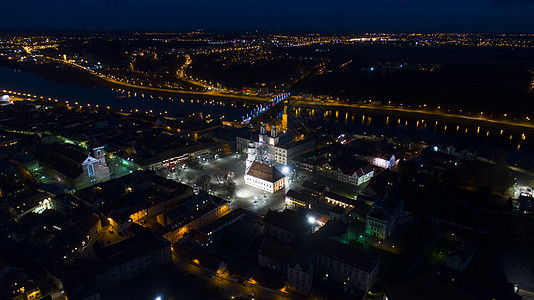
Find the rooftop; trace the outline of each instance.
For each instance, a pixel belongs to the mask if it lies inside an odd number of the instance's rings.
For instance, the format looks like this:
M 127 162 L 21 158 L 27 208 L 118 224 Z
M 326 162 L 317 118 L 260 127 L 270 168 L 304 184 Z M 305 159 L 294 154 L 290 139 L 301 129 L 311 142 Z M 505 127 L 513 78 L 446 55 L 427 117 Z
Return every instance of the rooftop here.
M 262 179 L 263 180 L 274 183 L 281 179 L 286 178 L 284 177 L 286 176 L 273 166 L 256 161 L 255 161 L 250 168 L 247 174 L 247 175 Z
M 198 231 L 204 233 L 209 234 L 211 233 L 222 226 L 235 220 L 243 217 L 247 212 L 248 211 L 242 208 L 238 208 L 228 213 L 221 217 L 200 228 Z
M 327 190 L 324 194 L 325 197 L 328 198 L 332 199 L 336 201 L 344 203 L 348 205 L 354 206 L 358 205 L 358 201 L 354 199 L 349 198 L 335 193 L 328 191 Z
M 285 264 L 288 264 L 294 260 L 298 256 L 299 252 L 298 250 L 289 247 L 275 242 L 269 239 L 264 239 L 263 243 L 260 250 L 260 255 L 267 257 Z
M 286 197 L 289 197 L 294 199 L 299 200 L 306 203 L 310 202 L 312 199 L 312 197 L 311 196 L 300 192 L 292 189 L 291 189 L 286 193 Z
M 86 159 L 87 159 L 88 155 L 76 149 L 70 147 L 66 145 L 55 142 L 50 145 L 48 149 L 51 154 L 54 155 L 60 156 L 63 158 L 65 158 L 75 162 L 81 165 Z
M 278 212 L 270 210 L 267 213 L 264 218 L 264 224 L 269 224 L 298 234 L 303 235 L 310 230 L 311 227 L 307 219 L 304 215 L 289 209 L 286 209 L 282 212 Z
M 344 262 L 361 270 L 370 271 L 379 261 L 379 255 L 375 253 L 368 253 L 328 238 L 323 237 L 317 234 L 314 234 L 308 238 L 307 243 L 308 247 L 315 251 Z
M 314 182 L 306 180 L 301 185 L 304 189 L 311 190 L 320 193 L 324 192 L 326 188 L 326 186 L 318 184 L 317 182 Z

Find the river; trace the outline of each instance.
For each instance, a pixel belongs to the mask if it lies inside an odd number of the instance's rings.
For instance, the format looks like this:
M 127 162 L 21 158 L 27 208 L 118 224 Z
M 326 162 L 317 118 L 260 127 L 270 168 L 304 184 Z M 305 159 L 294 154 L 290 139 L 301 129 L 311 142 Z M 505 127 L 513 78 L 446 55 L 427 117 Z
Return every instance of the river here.
M 290 123 L 297 127 L 308 128 L 323 128 L 335 134 L 350 133 L 373 136 L 394 137 L 401 142 L 422 142 L 428 144 L 439 144 L 443 146 L 452 145 L 459 150 L 463 149 L 476 150 L 481 156 L 492 159 L 503 158 L 512 164 L 525 165 L 530 165 L 533 158 L 534 148 L 533 137 L 525 134 L 480 126 L 459 125 L 452 121 L 448 122 L 434 120 L 430 117 L 424 118 L 410 118 L 396 116 L 394 112 L 390 114 L 372 114 L 337 110 L 318 106 L 314 108 L 293 106 L 288 110 Z
M 524 164 L 524 159 L 531 160 L 530 156 L 534 152 L 533 137 L 489 128 L 466 126 L 459 126 L 453 123 L 437 122 L 430 119 L 410 119 L 400 118 L 394 115 L 373 115 L 332 110 L 323 108 L 313 110 L 304 108 L 298 110 L 293 107 L 290 112 L 293 125 L 310 128 L 315 127 L 324 128 L 337 133 L 342 132 L 394 137 L 406 140 L 417 141 L 447 145 L 453 145 L 459 149 L 468 148 L 472 150 L 477 150 L 482 155 L 489 158 L 505 153 L 509 162 Z M 0 91 L 5 90 L 41 96 L 62 102 L 69 101 L 69 104 L 109 106 L 117 110 L 128 112 L 137 110 L 141 112 L 167 113 L 171 115 L 179 113 L 192 113 L 203 112 L 204 116 L 220 117 L 224 116 L 226 120 L 242 120 L 242 117 L 250 113 L 257 105 L 238 101 L 194 99 L 193 97 L 164 97 L 155 95 L 136 93 L 128 91 L 103 87 L 88 87 L 56 82 L 34 74 L 0 66 Z
M 4 90 L 42 96 L 46 99 L 50 98 L 62 102 L 69 101 L 69 105 L 77 102 L 81 105 L 89 105 L 109 106 L 114 109 L 128 112 L 136 110 L 146 112 L 151 110 L 155 113 L 162 113 L 166 112 L 170 115 L 181 113 L 193 113 L 202 112 L 206 116 L 220 117 L 224 116 L 226 120 L 238 120 L 255 108 L 256 104 L 245 103 L 237 101 L 196 99 L 192 97 L 165 97 L 148 94 L 130 92 L 122 90 L 103 87 L 89 87 L 56 82 L 34 74 L 21 71 L 6 67 L 0 66 L 0 91 Z

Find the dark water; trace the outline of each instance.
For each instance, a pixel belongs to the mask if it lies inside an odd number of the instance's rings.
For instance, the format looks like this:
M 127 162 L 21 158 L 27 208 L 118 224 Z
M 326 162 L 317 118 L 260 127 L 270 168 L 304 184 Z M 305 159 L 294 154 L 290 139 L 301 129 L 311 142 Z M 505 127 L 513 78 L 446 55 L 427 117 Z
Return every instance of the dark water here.
M 453 145 L 459 149 L 466 148 L 476 150 L 482 155 L 490 158 L 504 152 L 509 162 L 513 163 L 528 159 L 534 151 L 534 137 L 515 132 L 514 133 L 476 126 L 458 126 L 457 124 L 440 122 L 436 125 L 435 120 L 400 119 L 393 115 L 389 116 L 381 115 L 369 115 L 331 110 L 320 109 L 313 111 L 304 108 L 298 112 L 293 108 L 291 112 L 293 123 L 298 126 L 311 127 L 322 127 L 338 133 L 343 132 L 394 137 L 404 140 Z M 126 112 L 138 110 L 147 112 L 151 110 L 155 113 L 168 111 L 168 114 L 202 112 L 216 117 L 225 116 L 225 120 L 239 120 L 253 110 L 257 105 L 237 102 L 175 97 L 170 98 L 147 94 L 136 93 L 115 89 L 99 87 L 94 88 L 54 82 L 46 78 L 4 67 L 0 67 L 0 91 L 5 90 L 41 96 L 62 102 L 67 101 L 72 104 L 108 106 Z
M 394 137 L 401 141 L 410 142 L 423 142 L 430 144 L 452 145 L 458 149 L 469 149 L 477 152 L 482 156 L 489 158 L 503 157 L 511 163 L 528 164 L 534 153 L 534 137 L 527 133 L 513 132 L 481 126 L 472 126 L 460 125 L 450 122 L 437 121 L 429 118 L 411 118 L 397 117 L 393 115 L 377 115 L 331 110 L 303 108 L 297 108 L 293 107 L 290 111 L 290 120 L 298 126 L 324 128 L 336 134 L 345 133 L 351 133 L 390 137 Z
M 76 102 L 84 106 L 88 104 L 102 106 L 109 106 L 115 109 L 127 112 L 137 110 L 146 112 L 151 110 L 155 113 L 167 111 L 171 115 L 178 113 L 190 113 L 203 112 L 205 116 L 209 114 L 215 117 L 225 116 L 226 120 L 239 120 L 257 105 L 239 102 L 199 99 L 192 97 L 162 97 L 154 95 L 129 92 L 115 89 L 100 87 L 89 87 L 60 83 L 35 75 L 0 66 L 0 92 L 4 90 L 42 96 L 46 99 L 51 98 L 60 102 L 69 101 L 70 105 Z

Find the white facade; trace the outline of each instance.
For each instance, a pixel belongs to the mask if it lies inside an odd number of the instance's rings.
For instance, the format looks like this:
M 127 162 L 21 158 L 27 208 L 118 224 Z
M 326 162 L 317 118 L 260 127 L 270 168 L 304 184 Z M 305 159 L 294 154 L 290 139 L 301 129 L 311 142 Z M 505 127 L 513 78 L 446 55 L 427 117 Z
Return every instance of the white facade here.
M 287 283 L 290 288 L 294 289 L 299 292 L 306 295 L 311 291 L 313 284 L 313 268 L 314 267 L 310 266 L 306 269 L 304 269 L 298 264 L 294 266 L 288 266 L 287 271 Z
M 248 154 L 246 162 L 246 165 L 245 174 L 248 173 L 249 170 L 256 157 L 256 152 L 255 145 L 252 141 L 250 142 L 249 143 L 248 150 Z
M 258 141 L 251 141 L 254 143 L 256 151 L 256 157 L 264 161 L 274 162 L 282 165 L 286 165 L 290 164 L 292 159 L 303 153 L 309 152 L 315 150 L 315 141 L 311 140 L 301 143 L 292 143 L 288 145 L 280 145 L 280 138 L 278 130 L 274 124 L 270 134 L 267 133 L 266 125 L 264 124 L 260 129 L 260 133 L 258 137 Z M 251 140 L 249 139 L 237 136 L 236 139 L 236 149 L 240 152 L 245 152 Z
M 366 171 L 362 169 L 359 169 L 355 171 L 351 174 L 345 174 L 342 170 L 338 169 L 337 174 L 337 179 L 340 181 L 351 184 L 356 185 L 360 185 L 370 180 L 374 175 L 374 170 Z
M 370 180 L 374 175 L 374 169 L 368 166 L 351 171 L 347 173 L 343 172 L 338 166 L 337 170 L 328 163 L 325 164 L 317 166 L 318 173 L 334 178 L 342 182 L 348 183 L 354 185 L 360 185 Z
M 11 101 L 9 95 L 2 95 L 4 96 L 0 97 L 0 106 L 9 105 L 13 104 L 13 101 Z
M 366 221 L 367 230 L 369 235 L 373 237 L 375 237 L 381 240 L 385 240 L 390 235 L 391 227 L 388 220 L 377 219 L 370 217 L 368 217 Z
M 402 200 L 397 200 L 397 202 L 392 205 L 385 205 L 388 200 L 380 199 L 373 204 L 371 211 L 367 214 L 366 223 L 366 232 L 369 236 L 384 240 L 391 236 L 397 226 L 404 221 L 405 214 L 403 209 L 404 203 Z M 394 201 L 393 199 L 388 201 Z
M 82 168 L 87 175 L 88 179 L 91 183 L 97 182 L 101 182 L 106 181 L 110 179 L 110 172 L 105 161 L 104 154 L 102 154 L 102 158 L 99 159 L 89 156 L 87 158 L 82 164 Z
M 393 154 L 390 159 L 386 159 L 378 157 L 368 157 L 368 161 L 373 165 L 379 167 L 387 169 L 396 167 L 398 163 L 399 160 L 396 160 L 395 156 Z
M 264 190 L 268 192 L 273 193 L 285 187 L 285 178 L 279 179 L 279 180 L 275 182 L 271 182 L 246 174 L 245 177 L 245 182 L 246 184 L 262 190 Z
M 262 124 L 260 128 L 259 140 L 257 141 L 261 144 L 265 144 L 268 145 L 273 146 L 277 145 L 279 142 L 279 134 L 276 125 L 273 125 L 271 129 L 270 135 L 267 134 L 267 129 L 266 124 Z
M 364 176 L 359 176 L 357 180 L 357 185 L 360 185 L 370 180 L 374 175 L 374 170 L 368 173 L 363 175 Z

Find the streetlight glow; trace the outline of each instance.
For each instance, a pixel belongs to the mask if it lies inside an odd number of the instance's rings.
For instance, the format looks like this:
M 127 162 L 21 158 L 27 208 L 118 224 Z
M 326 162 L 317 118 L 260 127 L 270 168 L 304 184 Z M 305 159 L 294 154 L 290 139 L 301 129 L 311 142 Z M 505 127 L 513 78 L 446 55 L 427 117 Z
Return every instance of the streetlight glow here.
M 288 166 L 284 166 L 282 169 L 282 173 L 286 175 L 290 172 L 289 168 Z

